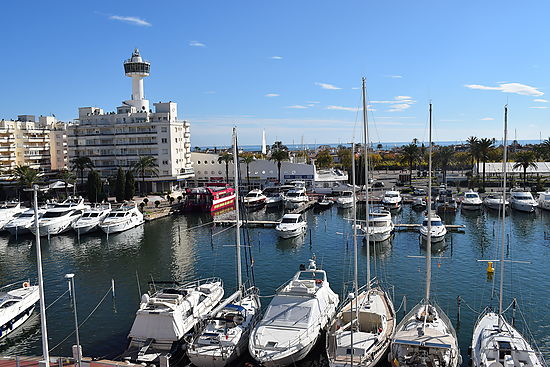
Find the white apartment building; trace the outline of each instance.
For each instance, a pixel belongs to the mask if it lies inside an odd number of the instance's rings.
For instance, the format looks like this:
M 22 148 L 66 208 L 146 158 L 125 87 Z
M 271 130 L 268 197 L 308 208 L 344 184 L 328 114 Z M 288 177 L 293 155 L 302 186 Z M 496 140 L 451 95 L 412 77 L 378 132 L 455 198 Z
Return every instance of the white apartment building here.
M 67 167 L 67 153 L 66 128 L 67 124 L 59 121 L 53 116 L 40 116 L 37 122 L 34 115 L 19 115 L 17 120 L 0 120 L 0 167 L 7 169 L 13 168 L 19 165 L 27 165 L 42 172 L 49 172 L 53 170 L 60 170 Z
M 113 112 L 107 112 L 97 107 L 79 107 L 79 117 L 76 123 L 70 126 L 68 132 L 70 159 L 85 156 L 91 159 L 97 171 L 105 178 L 116 175 L 119 166 L 128 171 L 142 156 L 151 156 L 155 158 L 159 176 L 151 175 L 145 178 L 150 191 L 165 191 L 194 176 L 190 150 L 190 123 L 177 119 L 177 103 L 171 101 L 154 103 L 154 113 L 149 107 L 149 100 L 144 98 L 143 79 L 150 74 L 150 63 L 142 59 L 136 48 L 129 59 L 124 62 L 125 75 L 132 78 L 132 96 Z

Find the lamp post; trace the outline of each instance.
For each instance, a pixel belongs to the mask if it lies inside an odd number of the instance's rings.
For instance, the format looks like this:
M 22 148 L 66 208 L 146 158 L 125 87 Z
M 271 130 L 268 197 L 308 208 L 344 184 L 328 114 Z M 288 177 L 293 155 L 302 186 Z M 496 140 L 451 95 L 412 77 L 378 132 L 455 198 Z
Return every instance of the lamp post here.
M 76 296 L 74 282 L 74 274 L 70 274 L 66 274 L 65 277 L 69 284 L 70 292 L 72 296 L 73 302 L 73 307 L 75 324 L 76 342 L 76 349 L 77 347 L 76 355 L 77 363 L 79 367 L 80 367 L 81 363 L 81 353 L 82 355 L 79 337 L 79 331 L 77 314 L 76 301 Z M 73 355 L 74 357 L 74 350 Z

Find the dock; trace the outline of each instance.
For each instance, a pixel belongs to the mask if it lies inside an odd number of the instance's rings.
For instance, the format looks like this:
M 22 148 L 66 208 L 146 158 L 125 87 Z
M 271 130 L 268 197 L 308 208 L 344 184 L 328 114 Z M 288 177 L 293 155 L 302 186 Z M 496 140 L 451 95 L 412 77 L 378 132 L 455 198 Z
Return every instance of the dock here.
M 310 209 L 314 206 L 317 201 L 318 200 L 309 200 L 307 203 L 303 204 L 296 208 L 290 211 L 289 214 L 301 214 Z
M 421 225 L 416 223 L 410 224 L 402 223 L 404 224 L 395 224 L 394 227 L 396 231 L 417 231 L 420 227 Z M 446 229 L 450 232 L 463 233 L 465 233 L 465 225 L 445 225 Z
M 279 223 L 279 221 L 259 220 L 241 220 L 241 226 L 243 227 L 252 228 L 256 227 L 273 228 Z M 215 219 L 213 222 L 214 225 L 217 226 L 227 227 L 236 225 L 236 219 Z

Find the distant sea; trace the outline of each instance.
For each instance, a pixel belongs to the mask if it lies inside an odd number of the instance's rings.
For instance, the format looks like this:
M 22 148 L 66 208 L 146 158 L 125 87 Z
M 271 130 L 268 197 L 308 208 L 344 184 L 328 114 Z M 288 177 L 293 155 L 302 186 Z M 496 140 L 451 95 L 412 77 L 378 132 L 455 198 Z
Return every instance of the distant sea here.
M 339 145 L 349 146 L 350 144 L 327 143 L 323 144 L 285 144 L 292 151 L 296 151 L 305 149 L 314 150 L 321 146 L 339 147 Z M 382 150 L 386 150 L 410 144 L 411 141 L 407 142 L 373 142 L 372 145 L 376 150 L 379 143 L 382 145 Z M 465 144 L 467 142 L 465 141 L 442 141 L 434 142 L 435 145 L 444 146 Z M 261 151 L 261 145 L 240 145 L 239 148 L 245 151 Z M 200 146 L 201 150 L 211 149 L 219 149 L 224 150 L 230 148 L 230 146 Z M 529 144 L 538 144 L 542 142 L 539 140 L 518 140 L 518 143 L 522 145 Z M 496 140 L 494 145 L 498 146 L 502 144 L 502 140 Z M 428 145 L 428 143 L 426 142 L 417 141 L 419 146 L 423 144 Z M 509 145 L 513 140 L 513 139 L 508 141 Z

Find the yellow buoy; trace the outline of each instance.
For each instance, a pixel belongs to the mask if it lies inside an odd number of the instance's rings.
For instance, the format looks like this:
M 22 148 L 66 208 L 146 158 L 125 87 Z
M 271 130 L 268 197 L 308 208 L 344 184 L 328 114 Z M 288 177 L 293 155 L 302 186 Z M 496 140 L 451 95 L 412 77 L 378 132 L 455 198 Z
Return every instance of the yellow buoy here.
M 493 262 L 489 261 L 491 262 L 488 262 L 487 269 L 486 268 L 487 273 L 494 273 L 494 271 Z

